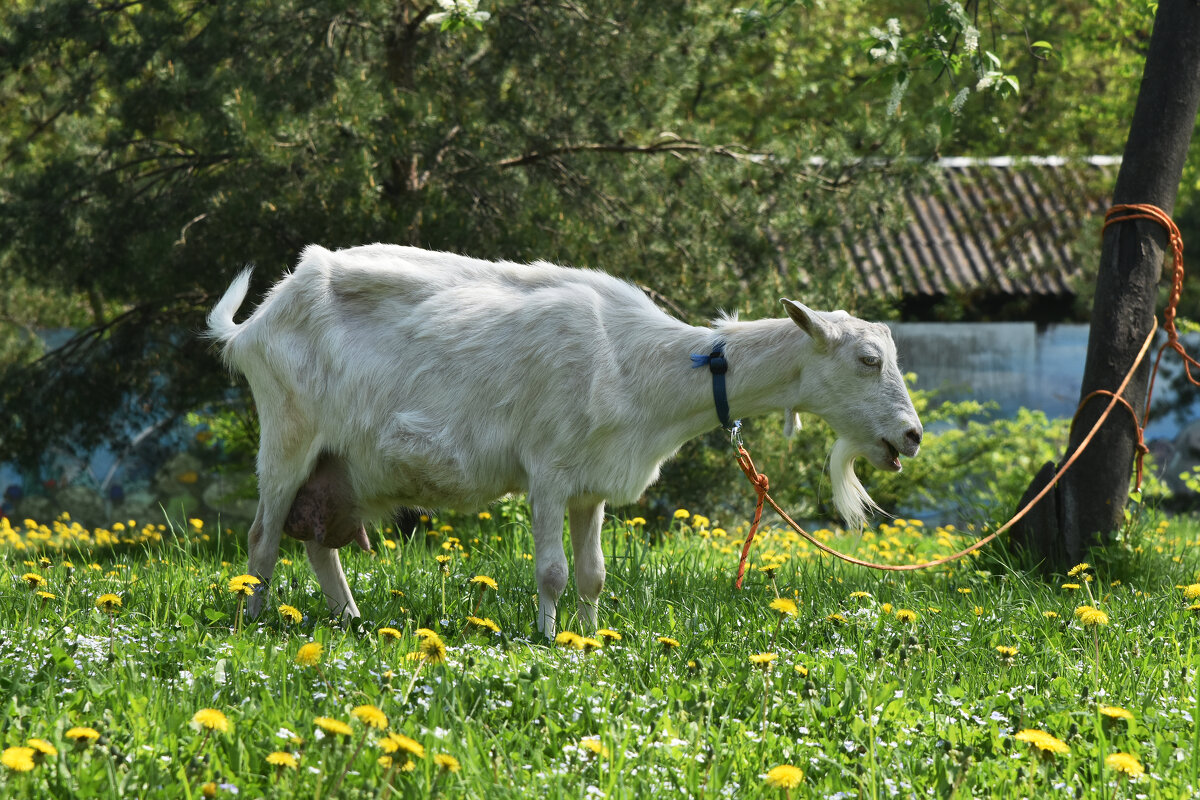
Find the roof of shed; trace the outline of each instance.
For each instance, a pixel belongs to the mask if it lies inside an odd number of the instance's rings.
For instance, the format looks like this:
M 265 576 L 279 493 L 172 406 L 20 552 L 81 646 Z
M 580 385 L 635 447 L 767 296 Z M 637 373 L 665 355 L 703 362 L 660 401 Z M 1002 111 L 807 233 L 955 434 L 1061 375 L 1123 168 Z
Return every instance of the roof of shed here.
M 1081 270 L 1072 257 L 1072 247 L 1086 227 L 1098 232 L 1097 218 L 1106 208 L 1121 159 L 1117 157 L 1066 158 L 1057 157 L 941 158 L 929 178 L 905 187 L 903 195 L 912 217 L 898 230 L 886 230 L 872 223 L 846 224 L 837 230 L 835 239 L 863 285 L 878 293 L 907 296 L 934 296 L 978 292 L 1015 296 L 1073 296 L 1072 280 Z

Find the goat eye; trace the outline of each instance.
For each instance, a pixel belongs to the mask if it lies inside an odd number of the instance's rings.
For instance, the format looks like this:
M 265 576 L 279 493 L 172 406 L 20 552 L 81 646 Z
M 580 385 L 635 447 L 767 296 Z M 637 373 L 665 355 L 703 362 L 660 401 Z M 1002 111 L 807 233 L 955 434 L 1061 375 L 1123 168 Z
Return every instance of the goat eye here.
M 869 367 L 878 367 L 881 363 L 881 358 L 873 355 L 861 356 L 860 359 L 861 363 Z

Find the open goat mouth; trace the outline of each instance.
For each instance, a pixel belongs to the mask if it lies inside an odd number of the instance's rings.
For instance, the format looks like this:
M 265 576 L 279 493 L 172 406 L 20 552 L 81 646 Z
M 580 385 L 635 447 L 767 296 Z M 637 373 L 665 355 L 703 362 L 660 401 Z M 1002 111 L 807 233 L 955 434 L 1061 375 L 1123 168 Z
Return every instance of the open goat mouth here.
M 892 445 L 887 439 L 880 439 L 890 459 L 887 463 L 887 467 L 897 472 L 902 471 L 902 466 L 900 460 L 900 454 L 897 448 Z

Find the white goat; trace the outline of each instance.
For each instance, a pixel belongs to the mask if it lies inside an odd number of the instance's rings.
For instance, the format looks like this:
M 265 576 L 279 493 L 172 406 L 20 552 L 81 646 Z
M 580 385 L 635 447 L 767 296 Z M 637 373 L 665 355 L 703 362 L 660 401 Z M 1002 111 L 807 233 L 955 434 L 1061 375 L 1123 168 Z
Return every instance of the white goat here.
M 895 345 L 886 326 L 784 300 L 789 318 L 746 322 L 724 317 L 709 328 L 686 325 L 659 310 L 637 287 L 602 273 L 539 263 L 491 262 L 403 246 L 371 245 L 334 252 L 313 245 L 243 324 L 233 322 L 249 288 L 249 270 L 236 279 L 209 315 L 209 335 L 223 344 L 224 359 L 247 376 L 262 422 L 258 466 L 260 502 L 249 536 L 249 572 L 270 583 L 282 531 L 302 539 L 331 609 L 351 618 L 359 615 L 335 550 L 353 539 L 367 545 L 362 520 L 383 517 L 398 506 L 472 509 L 512 492 L 527 491 L 532 511 L 540 630 L 552 638 L 556 631 L 556 605 L 568 581 L 562 518 L 568 513 L 582 623 L 594 629 L 605 575 L 600 534 L 605 500 L 631 503 L 658 477 L 660 465 L 686 441 L 717 426 L 711 372 L 693 368 L 692 357 L 724 344 L 728 402 L 734 417 L 798 410 L 821 415 L 840 437 L 830 456 L 834 504 L 850 526 L 859 526 L 872 503 L 852 469 L 858 455 L 882 469 L 900 471 L 899 455 L 916 455 L 923 431 L 898 368 Z M 257 616 L 266 597 L 263 590 L 247 606 Z

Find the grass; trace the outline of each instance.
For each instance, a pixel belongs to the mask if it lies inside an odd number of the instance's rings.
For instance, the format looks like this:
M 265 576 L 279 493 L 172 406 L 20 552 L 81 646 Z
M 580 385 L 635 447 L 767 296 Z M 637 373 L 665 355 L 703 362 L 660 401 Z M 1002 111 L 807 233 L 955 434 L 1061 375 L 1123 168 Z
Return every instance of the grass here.
M 0 748 L 0 795 L 7 797 L 544 797 L 1080 797 L 1185 797 L 1200 789 L 1197 671 L 1197 522 L 1143 519 L 1079 575 L 1044 578 L 1005 564 L 1003 550 L 925 573 L 885 574 L 843 566 L 782 531 L 769 530 L 756 542 L 744 590 L 731 588 L 741 532 L 689 514 L 649 533 L 638 520 L 611 519 L 603 538 L 610 571 L 600 621 L 620 639 L 579 630 L 570 593 L 560 602 L 560 626 L 581 636 L 558 646 L 541 643 L 531 628 L 536 609 L 532 548 L 524 506 L 509 501 L 488 515 L 439 518 L 432 533 L 406 541 L 382 530 L 376 555 L 342 551 L 355 597 L 368 617 L 348 631 L 331 622 L 300 547 L 287 540 L 268 609 L 258 621 L 243 621 L 236 579 L 246 568 L 241 535 L 196 522 L 180 527 L 128 523 L 90 532 L 68 522 L 0 524 Z M 823 530 L 819 535 L 872 558 L 899 561 L 951 552 L 977 534 L 898 521 L 853 539 Z M 301 612 L 295 624 L 276 609 L 282 603 Z

